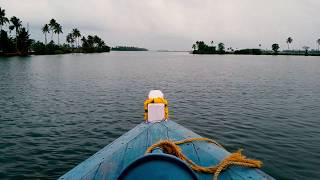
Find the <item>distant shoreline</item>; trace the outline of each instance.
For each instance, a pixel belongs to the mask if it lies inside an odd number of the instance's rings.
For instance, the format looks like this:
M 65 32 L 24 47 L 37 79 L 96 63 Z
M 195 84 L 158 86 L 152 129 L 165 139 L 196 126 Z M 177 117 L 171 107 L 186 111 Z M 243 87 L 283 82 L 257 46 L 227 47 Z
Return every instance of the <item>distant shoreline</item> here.
M 296 54 L 284 53 L 280 52 L 277 54 L 270 53 L 254 54 L 247 54 L 227 53 L 193 53 L 193 51 L 149 51 L 151 50 L 146 51 L 128 50 L 112 50 L 110 51 L 104 52 L 94 52 L 90 53 L 82 52 L 69 52 L 63 53 L 43 54 L 39 54 L 32 52 L 31 52 L 27 54 L 14 53 L 10 53 L 4 54 L 0 52 L 0 57 L 22 57 L 35 56 L 42 55 L 40 56 L 46 55 L 50 55 L 48 56 L 55 55 L 74 54 L 96 54 L 107 53 L 111 52 L 111 51 L 118 52 L 153 52 L 168 53 L 179 52 L 188 54 L 199 55 L 232 55 L 237 56 L 237 55 L 241 56 L 245 55 L 254 56 L 320 56 L 320 54 L 307 54 L 309 55 L 301 54 Z
M 190 54 L 199 55 L 254 55 L 259 56 L 263 55 L 268 56 L 320 56 L 320 52 L 316 53 L 307 53 L 309 54 L 301 53 L 290 53 L 280 52 L 276 54 L 274 53 L 263 53 L 259 54 L 249 53 L 236 53 L 232 52 L 218 53 L 197 53 L 196 51 L 196 53 L 192 51 L 190 51 Z
M 241 55 L 280 55 L 301 56 L 320 56 L 320 38 L 317 42 L 319 45 L 318 49 L 312 49 L 311 50 L 309 46 L 304 46 L 303 45 L 302 50 L 295 50 L 293 49 L 291 50 L 289 45 L 292 43 L 293 40 L 290 36 L 287 40 L 288 48 L 289 49 L 280 51 L 280 47 L 279 44 L 275 43 L 271 46 L 272 50 L 266 50 L 259 48 L 254 48 L 238 49 L 234 50 L 232 47 L 226 48 L 224 43 L 220 42 L 215 46 L 213 41 L 211 41 L 211 45 L 206 44 L 204 41 L 196 41 L 192 46 L 193 51 L 190 52 L 193 54 L 218 54 L 222 55 L 226 54 Z M 261 47 L 261 44 L 259 44 L 259 47 Z
M 115 46 L 117 47 L 113 47 L 112 46 L 111 51 L 149 51 L 148 49 L 139 47 L 131 46 Z

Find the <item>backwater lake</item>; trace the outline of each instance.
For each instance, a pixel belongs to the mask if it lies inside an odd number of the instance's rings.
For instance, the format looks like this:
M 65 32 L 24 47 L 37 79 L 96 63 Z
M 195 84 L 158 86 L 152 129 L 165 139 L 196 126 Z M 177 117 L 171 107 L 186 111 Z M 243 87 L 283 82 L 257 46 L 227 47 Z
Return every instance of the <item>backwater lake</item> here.
M 170 119 L 205 137 L 212 138 L 224 145 L 231 153 L 243 147 L 246 157 L 262 160 L 264 164 L 262 170 L 278 179 L 320 179 L 320 57 L 290 56 L 202 55 L 193 55 L 186 52 L 116 52 L 97 54 L 77 54 L 0 58 L 0 179 L 56 179 L 78 164 L 83 161 L 108 144 L 143 121 L 143 103 L 150 89 L 161 89 L 169 102 Z

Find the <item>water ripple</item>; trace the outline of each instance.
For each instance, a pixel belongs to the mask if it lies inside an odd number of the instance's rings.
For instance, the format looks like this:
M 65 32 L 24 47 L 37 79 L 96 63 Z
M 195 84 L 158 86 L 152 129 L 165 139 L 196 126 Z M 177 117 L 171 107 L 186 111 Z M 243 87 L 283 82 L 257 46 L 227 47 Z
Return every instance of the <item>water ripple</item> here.
M 316 57 L 231 56 L 195 56 L 184 53 L 170 53 L 138 52 L 132 53 L 112 52 L 108 54 L 48 56 L 36 56 L 28 58 L 0 58 L 0 179 L 55 179 L 124 133 L 143 121 L 143 102 L 148 91 L 154 88 L 163 90 L 169 100 L 171 119 L 206 137 L 214 138 L 232 152 L 243 147 L 247 156 L 263 160 L 264 164 L 263 170 L 279 179 L 320 179 L 319 169 L 320 165 L 320 121 L 320 60 Z

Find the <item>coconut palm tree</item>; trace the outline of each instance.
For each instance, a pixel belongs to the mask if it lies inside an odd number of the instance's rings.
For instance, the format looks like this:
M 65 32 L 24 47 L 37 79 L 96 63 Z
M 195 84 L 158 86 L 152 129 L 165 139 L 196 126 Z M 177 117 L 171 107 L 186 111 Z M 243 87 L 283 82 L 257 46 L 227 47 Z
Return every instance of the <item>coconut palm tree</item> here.
M 15 27 L 11 25 L 9 27 L 9 33 L 11 37 L 11 34 Z
M 48 24 L 45 24 L 42 28 L 42 32 L 44 33 L 45 37 L 45 43 L 47 46 L 47 33 L 50 33 L 50 29 Z
M 16 41 L 16 48 L 18 52 L 18 34 L 22 25 L 22 21 L 18 18 L 15 16 L 14 16 L 10 18 L 10 22 L 13 24 L 8 28 L 13 30 L 14 28 L 16 32 L 16 39 L 15 37 Z
M 218 49 L 220 53 L 223 53 L 225 51 L 225 47 L 224 43 L 219 43 L 218 45 Z
M 11 29 L 15 29 L 16 33 L 16 38 L 17 36 L 19 31 L 22 25 L 22 21 L 18 18 L 16 16 L 12 16 L 14 17 L 11 17 L 10 22 L 12 23 L 11 28 Z
M 30 37 L 29 33 L 26 29 L 26 28 L 22 27 L 24 28 L 20 28 L 22 29 L 20 30 L 19 31 L 16 39 L 18 40 L 17 43 L 17 51 L 22 55 L 28 55 L 28 52 L 30 47 L 32 43 L 32 40 L 28 37 Z
M 105 47 L 105 42 L 104 41 L 100 39 L 100 40 L 97 45 L 98 45 L 98 48 L 103 48 L 104 45 Z
M 200 41 L 196 41 L 195 45 L 196 43 L 196 47 L 199 51 L 199 47 Z
M 9 20 L 6 16 L 5 18 L 5 9 L 2 9 L 0 6 L 0 32 L 2 29 L 3 25 L 7 24 L 8 22 L 9 24 Z
M 290 46 L 289 46 L 293 41 L 294 40 L 290 37 L 288 37 L 286 42 L 288 45 L 288 51 L 290 48 Z
M 54 33 L 58 34 L 58 45 L 60 45 L 59 38 L 59 34 L 62 34 L 63 33 L 62 28 L 62 26 L 58 23 L 57 22 L 54 29 Z
M 54 31 L 57 23 L 55 19 L 51 19 L 49 23 L 49 25 L 51 33 L 51 41 L 53 41 L 53 35 L 55 32 Z
M 71 44 L 72 47 L 74 47 L 73 44 L 75 41 L 74 37 L 72 33 L 69 33 L 66 37 L 66 41 L 70 44 Z
M 304 46 L 302 47 L 305 51 L 305 55 L 308 55 L 309 53 L 308 54 L 310 47 L 308 46 Z
M 102 40 L 96 35 L 95 36 L 94 34 L 93 41 L 95 45 L 95 47 L 98 47 Z
M 196 45 L 194 43 L 192 46 L 193 51 L 194 50 L 196 49 Z
M 87 40 L 89 47 L 93 47 L 94 43 L 94 37 L 90 35 L 87 37 Z
M 318 51 L 320 51 L 320 37 L 317 41 L 318 45 Z
M 81 39 L 82 43 L 82 47 L 84 48 L 88 46 L 87 40 L 85 36 L 84 35 Z
M 79 39 L 81 36 L 81 35 L 80 31 L 76 28 L 75 27 L 72 31 L 73 38 L 74 37 L 76 40 L 76 46 L 79 47 Z

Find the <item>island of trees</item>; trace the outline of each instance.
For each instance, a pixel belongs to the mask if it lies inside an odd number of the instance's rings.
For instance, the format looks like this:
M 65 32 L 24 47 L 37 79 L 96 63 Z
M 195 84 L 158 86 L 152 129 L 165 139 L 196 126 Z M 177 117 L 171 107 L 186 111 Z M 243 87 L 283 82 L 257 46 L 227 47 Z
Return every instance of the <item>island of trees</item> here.
M 106 52 L 110 52 L 110 47 L 105 44 L 105 43 L 99 36 L 95 35 L 82 36 L 80 31 L 76 28 L 72 29 L 72 30 L 66 37 L 66 43 L 60 44 L 60 35 L 63 34 L 63 27 L 54 19 L 52 19 L 46 24 L 42 27 L 42 31 L 44 35 L 44 42 L 34 40 L 30 39 L 30 35 L 28 29 L 22 25 L 22 21 L 14 15 L 10 18 L 6 17 L 6 13 L 4 9 L 0 7 L 0 56 L 24 56 L 32 54 L 41 55 L 57 54 L 72 53 L 85 53 Z
M 114 47 L 110 50 L 115 51 L 148 51 L 148 49 L 144 48 L 137 47 L 131 46 L 117 46 L 115 47 Z
M 296 50 L 290 49 L 290 46 L 293 41 L 293 37 L 288 37 L 286 40 L 287 46 L 288 44 L 287 50 L 279 51 L 280 47 L 278 43 L 275 43 L 271 45 L 271 50 L 266 50 L 259 48 L 255 48 L 251 49 L 249 48 L 245 49 L 235 50 L 231 47 L 230 47 L 226 49 L 224 43 L 219 43 L 215 46 L 213 41 L 211 41 L 210 45 L 207 44 L 203 41 L 196 41 L 192 46 L 193 51 L 191 52 L 194 54 L 237 54 L 242 55 L 240 54 L 255 55 L 295 55 L 316 56 L 320 56 L 320 38 L 316 40 L 317 45 L 317 49 L 311 49 L 311 51 L 309 46 L 303 46 L 302 49 Z M 261 44 L 259 44 L 259 47 L 261 47 Z

